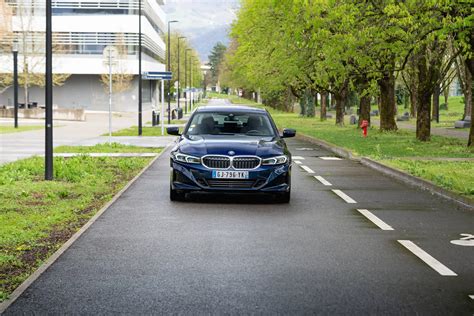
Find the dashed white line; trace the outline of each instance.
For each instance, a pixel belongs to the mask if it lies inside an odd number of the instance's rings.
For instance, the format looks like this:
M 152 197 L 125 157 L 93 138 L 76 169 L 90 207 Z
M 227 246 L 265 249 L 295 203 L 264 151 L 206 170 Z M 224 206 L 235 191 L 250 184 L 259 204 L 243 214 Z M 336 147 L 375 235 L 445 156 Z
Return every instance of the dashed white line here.
M 314 176 L 315 178 L 316 179 L 324 185 L 327 186 L 331 186 L 333 185 L 321 176 Z
M 292 159 L 297 160 L 305 160 L 305 158 L 301 156 L 292 156 Z
M 474 299 L 474 295 L 469 295 L 469 296 L 473 301 Z
M 343 199 L 346 202 L 350 204 L 358 203 L 356 201 L 340 190 L 336 189 L 331 190 L 337 195 Z
M 410 240 L 398 240 L 398 242 L 424 262 L 441 275 L 444 276 L 457 276 L 457 274 L 444 265 L 436 259 L 423 250 Z
M 295 163 L 298 164 L 302 164 L 302 162 L 298 160 L 294 160 Z
M 366 209 L 357 209 L 357 211 L 358 211 L 373 223 L 383 230 L 394 230 L 391 226 L 387 224 L 375 215 Z
M 311 174 L 315 173 L 313 170 L 308 167 L 304 165 L 300 165 L 301 168 L 307 172 Z
M 325 160 L 342 160 L 341 158 L 337 157 L 319 157 L 320 159 Z

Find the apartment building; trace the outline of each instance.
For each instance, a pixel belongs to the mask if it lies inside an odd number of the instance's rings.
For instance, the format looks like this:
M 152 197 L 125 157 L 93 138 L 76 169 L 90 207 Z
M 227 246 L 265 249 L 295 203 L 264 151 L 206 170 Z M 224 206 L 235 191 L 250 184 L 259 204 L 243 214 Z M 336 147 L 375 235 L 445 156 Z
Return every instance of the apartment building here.
M 88 110 L 108 110 L 108 80 L 109 66 L 103 53 L 106 46 L 115 46 L 116 55 L 111 67 L 114 91 L 113 106 L 115 111 L 137 111 L 138 75 L 139 1 L 133 0 L 52 0 L 53 56 L 53 71 L 56 83 L 54 90 L 53 103 L 62 108 L 82 108 Z M 0 74 L 12 74 L 12 63 L 11 43 L 15 40 L 18 51 L 20 77 L 24 68 L 28 67 L 34 82 L 41 84 L 41 77 L 44 73 L 45 0 L 0 0 L 4 2 L 2 23 L 5 35 L 0 40 L 2 49 L 0 55 Z M 142 0 L 142 71 L 164 71 L 165 45 L 163 40 L 166 21 L 166 16 L 161 7 L 165 0 Z M 143 81 L 143 108 L 151 107 L 155 90 L 155 81 Z M 27 89 L 29 103 L 36 102 L 40 105 L 44 103 L 44 89 L 36 84 Z M 13 94 L 11 87 L 0 90 L 0 105 L 12 105 Z M 26 97 L 24 89 L 20 87 L 19 102 L 23 104 Z

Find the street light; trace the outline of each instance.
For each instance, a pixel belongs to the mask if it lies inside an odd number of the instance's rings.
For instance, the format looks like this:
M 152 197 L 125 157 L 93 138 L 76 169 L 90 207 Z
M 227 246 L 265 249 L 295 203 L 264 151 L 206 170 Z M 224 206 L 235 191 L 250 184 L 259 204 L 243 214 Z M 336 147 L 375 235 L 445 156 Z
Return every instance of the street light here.
M 14 127 L 18 129 L 18 44 L 16 40 L 15 40 L 12 47 L 13 59 L 13 76 L 14 96 Z
M 138 136 L 142 136 L 142 25 L 141 21 L 142 17 L 142 7 L 141 9 L 142 4 L 142 0 L 138 0 L 138 15 L 139 19 L 138 38 L 138 64 L 139 62 L 138 69 Z
M 188 47 L 185 51 L 185 89 L 187 86 L 187 52 L 193 50 L 189 48 Z M 187 104 L 188 94 L 186 91 L 185 106 L 185 114 L 187 114 Z
M 167 70 L 170 71 L 171 71 L 170 59 L 171 58 L 170 53 L 171 49 L 170 44 L 170 24 L 178 22 L 177 20 L 171 20 L 173 21 L 168 21 L 168 48 L 167 46 L 168 52 L 168 61 Z M 170 124 L 171 110 L 171 80 L 169 80 L 168 83 L 168 124 Z
M 178 94 L 177 107 L 180 108 L 180 41 L 181 39 L 185 39 L 187 37 L 182 36 L 180 37 L 178 37 L 178 65 L 177 69 L 178 73 L 177 75 L 178 81 L 178 88 L 177 86 Z
M 45 68 L 45 180 L 53 180 L 53 115 L 52 106 L 53 102 L 52 97 L 53 82 L 52 69 L 52 11 L 51 0 L 46 0 L 46 26 L 45 49 L 46 53 Z

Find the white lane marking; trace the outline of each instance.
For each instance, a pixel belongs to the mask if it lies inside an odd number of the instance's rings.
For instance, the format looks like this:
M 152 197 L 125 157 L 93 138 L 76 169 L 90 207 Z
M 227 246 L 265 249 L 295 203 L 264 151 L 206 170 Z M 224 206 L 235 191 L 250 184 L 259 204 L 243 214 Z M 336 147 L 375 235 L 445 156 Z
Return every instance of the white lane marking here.
M 319 157 L 320 159 L 325 160 L 342 160 L 341 158 L 337 157 Z
M 381 229 L 384 230 L 394 230 L 392 227 L 384 222 L 370 211 L 366 209 L 357 209 L 358 211 L 368 219 L 371 221 Z
M 298 164 L 302 164 L 302 162 L 298 160 L 294 160 L 295 163 Z
M 473 301 L 474 299 L 474 295 L 469 295 L 469 296 Z
M 327 186 L 331 186 L 333 185 L 321 176 L 314 176 L 315 178 L 316 179 L 324 185 Z
M 436 259 L 423 250 L 410 240 L 397 240 L 401 244 L 419 258 L 433 269 L 443 276 L 457 276 L 457 274 L 444 265 Z
M 305 160 L 305 158 L 301 156 L 292 156 L 292 159 L 297 160 Z
M 311 174 L 315 173 L 313 170 L 308 167 L 304 165 L 301 165 L 299 166 L 307 172 Z
M 337 195 L 343 199 L 346 202 L 350 204 L 358 203 L 356 201 L 340 190 L 336 189 L 331 190 Z

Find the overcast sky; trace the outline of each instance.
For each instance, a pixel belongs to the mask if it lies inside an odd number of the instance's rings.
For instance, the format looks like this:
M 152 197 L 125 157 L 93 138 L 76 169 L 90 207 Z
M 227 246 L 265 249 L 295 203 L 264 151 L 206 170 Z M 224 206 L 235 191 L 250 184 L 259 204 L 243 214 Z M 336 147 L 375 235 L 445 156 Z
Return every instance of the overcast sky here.
M 179 23 L 172 23 L 172 31 L 176 30 L 190 39 L 191 43 L 199 52 L 202 60 L 206 61 L 209 53 L 213 46 L 219 41 L 225 44 L 229 43 L 227 35 L 230 25 L 236 16 L 239 5 L 239 0 L 167 0 L 166 4 L 163 8 L 168 15 L 168 19 L 173 20 L 178 20 Z

